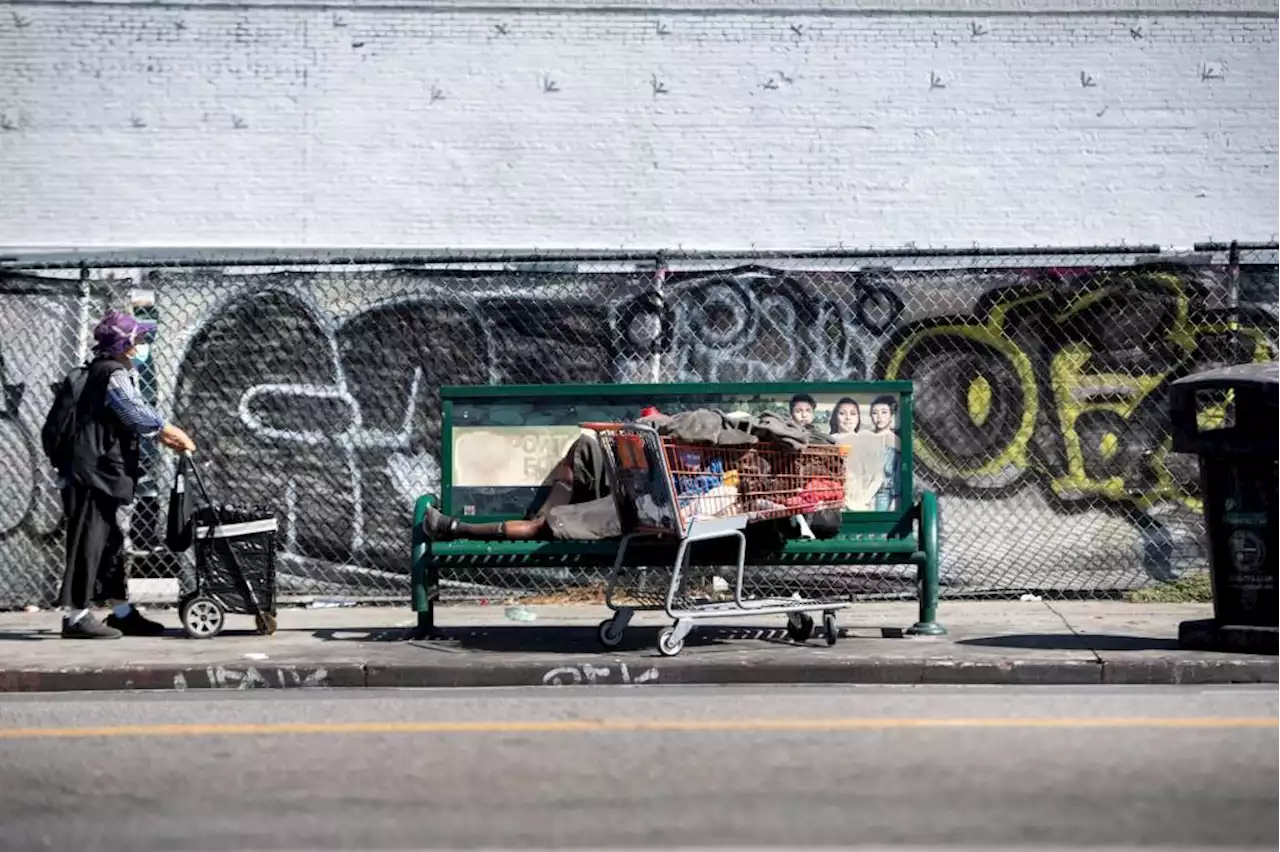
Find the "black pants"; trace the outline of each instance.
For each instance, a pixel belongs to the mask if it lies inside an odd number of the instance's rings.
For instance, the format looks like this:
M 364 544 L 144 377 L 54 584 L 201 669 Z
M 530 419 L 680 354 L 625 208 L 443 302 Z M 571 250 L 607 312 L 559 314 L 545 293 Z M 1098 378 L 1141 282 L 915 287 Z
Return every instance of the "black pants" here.
M 61 605 L 73 609 L 88 609 L 92 602 L 102 603 L 110 600 L 127 601 L 127 580 L 124 549 L 124 533 L 119 520 L 119 513 L 124 505 L 123 501 L 86 486 L 72 485 L 62 490 L 62 499 L 66 522 L 66 565 L 61 594 Z

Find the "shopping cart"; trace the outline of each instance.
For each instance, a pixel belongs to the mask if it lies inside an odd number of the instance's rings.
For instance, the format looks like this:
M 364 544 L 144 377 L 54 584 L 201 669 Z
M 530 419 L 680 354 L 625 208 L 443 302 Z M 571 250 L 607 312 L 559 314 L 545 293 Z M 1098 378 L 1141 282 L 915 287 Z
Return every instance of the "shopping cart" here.
M 606 586 L 606 605 L 616 614 L 599 625 L 599 639 L 605 647 L 617 647 L 635 611 L 662 610 L 676 622 L 659 633 L 657 650 L 665 656 L 675 656 L 698 621 L 742 614 L 787 614 L 787 635 L 802 642 L 815 632 L 811 612 L 822 612 L 827 644 L 835 644 L 837 634 L 835 612 L 851 605 L 850 599 L 791 597 L 748 598 L 743 592 L 747 545 L 746 526 L 751 523 L 781 519 L 825 509 L 843 509 L 847 445 L 812 445 L 796 450 L 764 443 L 735 446 L 708 446 L 680 442 L 640 423 L 587 423 L 582 425 L 597 434 L 609 464 L 613 490 L 624 532 Z M 737 539 L 733 601 L 695 600 L 684 593 L 691 544 L 721 539 Z M 614 600 L 628 547 L 638 539 L 678 541 L 666 594 L 660 597 L 642 587 L 630 591 L 626 605 Z

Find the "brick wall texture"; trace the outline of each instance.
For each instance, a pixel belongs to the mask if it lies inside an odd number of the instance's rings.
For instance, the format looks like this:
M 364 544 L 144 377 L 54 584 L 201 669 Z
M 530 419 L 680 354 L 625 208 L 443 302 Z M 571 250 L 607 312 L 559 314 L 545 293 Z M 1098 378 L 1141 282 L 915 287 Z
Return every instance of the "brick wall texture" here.
M 1180 246 L 1208 238 L 1271 239 L 1277 226 L 1277 50 L 1275 5 L 1147 3 L 1148 11 L 1083 13 L 1061 4 L 906 4 L 877 11 L 772 6 L 600 4 L 591 7 L 390 3 L 364 8 L 315 5 L 26 2 L 0 6 L 0 246 L 235 246 L 763 248 L 1097 244 L 1122 240 Z

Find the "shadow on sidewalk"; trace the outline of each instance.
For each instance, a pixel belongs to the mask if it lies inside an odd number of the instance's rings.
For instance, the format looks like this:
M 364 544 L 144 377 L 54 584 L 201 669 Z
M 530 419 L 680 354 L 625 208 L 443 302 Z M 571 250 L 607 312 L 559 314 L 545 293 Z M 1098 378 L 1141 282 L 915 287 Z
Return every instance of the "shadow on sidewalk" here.
M 1179 648 L 1177 640 L 1172 638 L 1099 634 L 1016 634 L 1004 636 L 984 637 L 958 640 L 955 644 L 973 646 L 1057 650 L 1130 651 L 1160 650 L 1175 651 Z
M 569 626 L 496 625 L 488 626 L 438 628 L 433 636 L 413 643 L 420 647 L 470 651 L 584 654 L 655 650 L 659 628 L 651 626 L 628 627 L 619 646 L 607 649 L 601 644 L 595 627 Z M 800 647 L 788 639 L 784 628 L 736 627 L 729 625 L 699 625 L 685 640 L 686 647 L 712 646 L 741 641 L 763 642 L 769 644 Z M 407 641 L 414 638 L 412 628 L 369 630 L 316 630 L 311 635 L 323 641 L 366 643 Z M 819 633 L 809 643 L 825 644 Z
M 56 628 L 48 629 L 34 629 L 17 632 L 9 631 L 0 631 L 0 642 L 17 641 L 34 641 L 61 640 L 60 629 Z

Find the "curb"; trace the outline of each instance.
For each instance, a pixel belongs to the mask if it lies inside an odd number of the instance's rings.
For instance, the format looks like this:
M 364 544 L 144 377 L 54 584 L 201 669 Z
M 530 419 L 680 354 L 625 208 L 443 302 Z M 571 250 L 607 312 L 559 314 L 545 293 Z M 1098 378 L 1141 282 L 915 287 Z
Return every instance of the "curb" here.
M 1093 661 L 1002 660 L 987 662 L 870 658 L 843 660 L 811 660 L 804 664 L 763 660 L 738 662 L 699 658 L 624 661 L 614 657 L 601 656 L 570 664 L 555 660 L 498 662 L 494 664 L 392 664 L 355 661 L 323 664 L 247 665 L 242 661 L 220 665 L 137 665 L 112 668 L 16 669 L 0 670 L 0 693 L 87 691 L 403 688 L 449 688 L 674 684 L 679 685 L 925 684 L 974 685 L 1095 685 L 1269 684 L 1280 682 L 1276 658 L 1246 659 L 1124 659 Z

